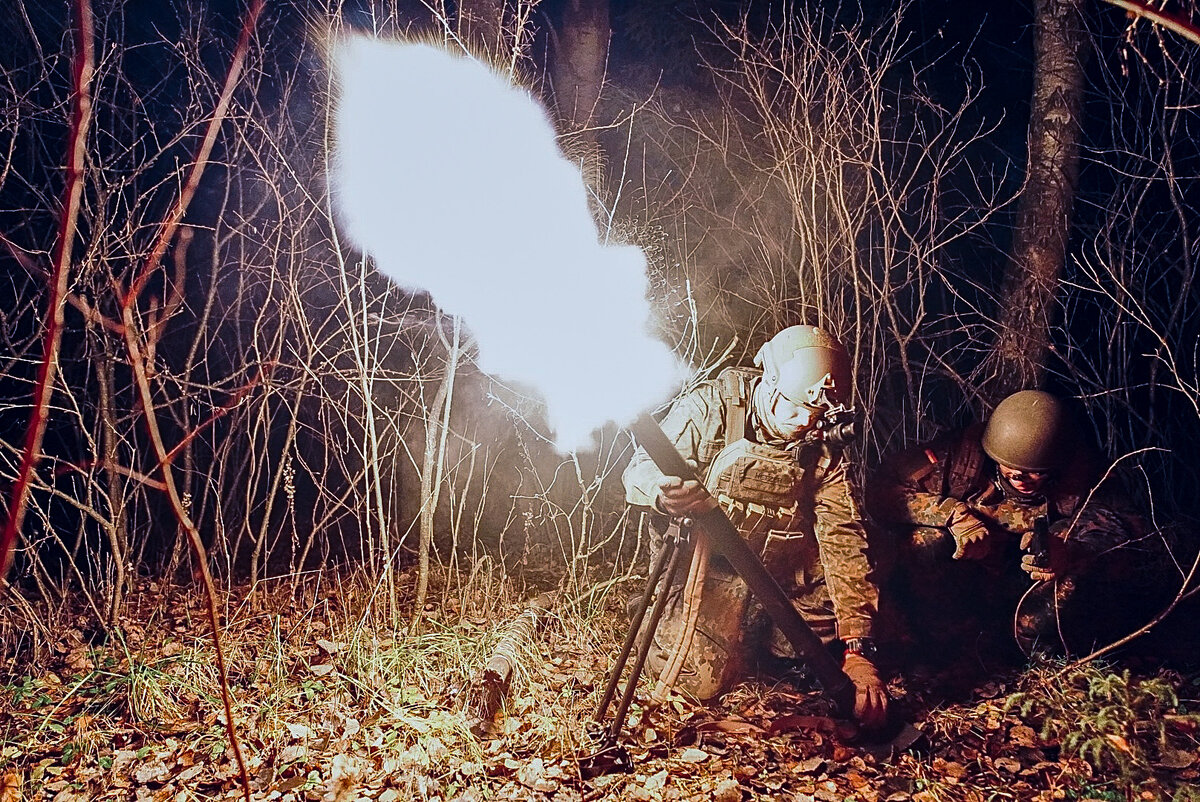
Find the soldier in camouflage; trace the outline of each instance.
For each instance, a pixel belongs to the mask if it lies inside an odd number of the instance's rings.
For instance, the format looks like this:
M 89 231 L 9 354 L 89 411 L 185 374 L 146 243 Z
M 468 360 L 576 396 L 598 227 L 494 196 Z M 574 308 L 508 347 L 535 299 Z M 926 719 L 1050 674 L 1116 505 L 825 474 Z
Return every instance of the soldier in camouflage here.
M 623 475 L 627 500 L 662 524 L 718 502 L 818 636 L 843 652 L 843 667 L 856 689 L 856 716 L 867 726 L 879 726 L 886 716 L 887 697 L 874 662 L 873 626 L 879 600 L 851 463 L 836 435 L 848 427 L 851 375 L 847 352 L 828 332 L 811 326 L 790 326 L 761 347 L 754 361 L 759 370 L 732 368 L 691 390 L 676 401 L 659 426 L 705 483 L 664 476 L 640 448 Z M 668 683 L 706 701 L 729 689 L 757 650 L 767 649 L 779 656 L 795 656 L 779 631 L 766 632 L 754 614 L 746 585 L 721 558 L 709 555 L 701 538 L 695 548 L 688 579 L 672 588 L 667 612 L 657 631 L 648 662 Z
M 1110 482 L 1102 485 L 1096 457 L 1086 448 L 1060 400 L 1043 391 L 1025 390 L 1003 399 L 985 425 L 976 424 L 887 458 L 867 486 L 871 516 L 895 536 L 895 596 L 909 620 L 910 630 L 925 647 L 954 652 L 989 630 L 1008 624 L 1025 655 L 1040 651 L 1072 653 L 1090 649 L 1132 610 L 1122 592 L 1132 587 L 1129 569 L 1145 561 L 1141 526 Z

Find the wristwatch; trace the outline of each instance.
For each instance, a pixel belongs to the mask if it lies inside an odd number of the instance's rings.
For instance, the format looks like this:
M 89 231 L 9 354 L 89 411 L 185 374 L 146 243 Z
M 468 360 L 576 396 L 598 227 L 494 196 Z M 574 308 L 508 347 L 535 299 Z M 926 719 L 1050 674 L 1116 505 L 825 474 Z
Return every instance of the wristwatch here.
M 868 637 L 862 637 L 858 638 L 848 638 L 843 641 L 846 652 L 852 652 L 858 654 L 868 660 L 874 661 L 877 653 L 877 648 L 873 639 Z

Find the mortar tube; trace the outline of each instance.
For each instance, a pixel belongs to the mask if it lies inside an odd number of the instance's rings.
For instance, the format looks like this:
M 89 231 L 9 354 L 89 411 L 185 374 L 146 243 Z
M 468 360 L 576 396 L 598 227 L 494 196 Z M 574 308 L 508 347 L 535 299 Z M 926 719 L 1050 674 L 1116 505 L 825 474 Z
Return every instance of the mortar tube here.
M 714 503 L 713 509 L 689 515 L 693 522 L 693 530 L 699 530 L 706 536 L 712 549 L 726 559 L 737 574 L 741 577 L 792 646 L 795 652 L 811 669 L 824 694 L 834 705 L 838 715 L 850 719 L 854 710 L 855 688 L 835 658 L 794 608 L 786 595 L 719 506 Z M 653 418 L 643 413 L 628 428 L 657 467 L 666 475 L 688 480 L 698 478 Z

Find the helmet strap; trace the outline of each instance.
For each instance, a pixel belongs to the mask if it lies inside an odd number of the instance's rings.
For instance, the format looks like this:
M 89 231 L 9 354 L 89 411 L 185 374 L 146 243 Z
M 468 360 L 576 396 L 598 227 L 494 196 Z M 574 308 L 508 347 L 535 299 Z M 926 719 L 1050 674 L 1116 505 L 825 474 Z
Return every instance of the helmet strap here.
M 994 463 L 994 484 L 1007 499 L 1025 505 L 1040 505 L 1046 503 L 1047 499 L 1043 492 L 1029 494 L 1019 492 L 1002 474 L 998 463 Z

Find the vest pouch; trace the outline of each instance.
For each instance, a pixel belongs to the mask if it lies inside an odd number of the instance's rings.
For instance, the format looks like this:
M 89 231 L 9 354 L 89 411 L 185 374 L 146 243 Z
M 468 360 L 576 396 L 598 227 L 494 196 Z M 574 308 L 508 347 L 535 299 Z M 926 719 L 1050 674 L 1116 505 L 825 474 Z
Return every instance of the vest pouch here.
M 735 525 L 756 547 L 761 547 L 769 530 L 788 530 L 795 515 L 797 504 L 797 489 L 802 472 L 790 452 L 742 439 L 726 446 L 710 464 L 706 485 Z
M 710 465 L 706 485 L 713 496 L 726 495 L 735 501 L 758 504 L 779 509 L 792 506 L 796 499 L 796 488 L 801 472 L 790 452 L 742 439 L 728 445 L 719 452 Z

